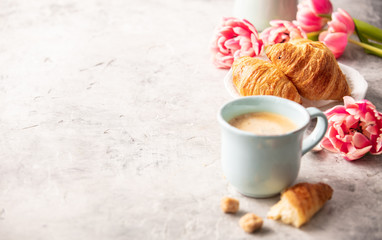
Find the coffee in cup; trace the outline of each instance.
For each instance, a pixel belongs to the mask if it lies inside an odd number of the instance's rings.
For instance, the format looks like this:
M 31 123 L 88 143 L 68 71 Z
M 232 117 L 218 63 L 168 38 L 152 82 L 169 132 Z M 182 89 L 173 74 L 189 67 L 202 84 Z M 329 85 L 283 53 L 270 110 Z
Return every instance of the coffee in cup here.
M 291 120 L 286 117 L 279 114 L 268 112 L 252 112 L 250 113 L 246 113 L 233 118 L 229 122 L 229 124 L 241 130 L 245 131 L 250 132 L 257 135 L 278 135 L 287 133 L 293 131 L 298 127 Z

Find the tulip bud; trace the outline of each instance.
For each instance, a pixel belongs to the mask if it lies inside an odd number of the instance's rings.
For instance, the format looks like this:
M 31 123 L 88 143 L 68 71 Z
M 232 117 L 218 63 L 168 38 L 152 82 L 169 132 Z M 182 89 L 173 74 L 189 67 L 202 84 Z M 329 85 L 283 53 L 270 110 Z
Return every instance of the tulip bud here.
M 329 29 L 327 29 L 331 32 L 341 32 L 345 33 L 349 36 L 353 33 L 355 29 L 355 25 L 353 20 L 351 16 L 344 10 L 339 8 L 337 12 L 332 13 L 332 19 L 329 23 L 328 21 Z
M 348 41 L 346 33 L 338 32 L 333 32 L 325 31 L 319 34 L 319 41 L 323 42 L 331 51 L 334 55 L 336 59 L 337 58 L 341 56 L 345 50 Z
M 316 15 L 323 14 L 331 14 L 333 9 L 330 0 L 308 0 L 308 3 L 310 8 Z
M 308 2 L 304 1 L 302 3 L 298 4 L 298 9 L 296 17 L 296 21 L 299 26 L 306 32 L 313 32 L 321 30 L 324 25 L 326 24 L 327 20 L 324 18 L 319 17 L 313 10 Z

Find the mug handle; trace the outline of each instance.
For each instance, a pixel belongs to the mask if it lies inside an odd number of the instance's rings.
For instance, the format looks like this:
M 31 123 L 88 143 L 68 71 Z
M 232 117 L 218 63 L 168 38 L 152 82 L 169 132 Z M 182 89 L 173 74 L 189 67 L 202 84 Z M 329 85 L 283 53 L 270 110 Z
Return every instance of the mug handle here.
M 328 122 L 326 117 L 325 114 L 318 109 L 314 107 L 310 107 L 306 109 L 310 116 L 311 120 L 315 118 L 317 118 L 317 123 L 314 129 L 308 137 L 307 137 L 303 140 L 302 149 L 302 155 L 303 155 L 309 151 L 315 146 L 319 143 L 324 136 L 327 130 L 328 126 Z

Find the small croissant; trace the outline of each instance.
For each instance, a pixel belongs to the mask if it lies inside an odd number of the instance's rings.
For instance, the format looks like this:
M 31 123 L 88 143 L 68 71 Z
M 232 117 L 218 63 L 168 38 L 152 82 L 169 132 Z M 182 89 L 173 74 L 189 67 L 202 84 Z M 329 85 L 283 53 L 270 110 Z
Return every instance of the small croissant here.
M 241 96 L 262 95 L 272 95 L 288 99 L 301 104 L 301 98 L 296 88 L 291 81 L 289 81 L 287 77 L 270 62 L 255 58 L 245 56 L 235 60 L 232 66 L 233 78 L 233 82 L 237 90 Z
M 266 54 L 273 64 L 277 66 L 293 83 L 296 87 L 301 96 L 310 100 L 342 100 L 344 96 L 348 96 L 351 92 L 345 77 L 340 68 L 333 54 L 323 43 L 306 39 L 295 39 L 285 43 L 276 44 L 266 49 Z
M 300 227 L 311 219 L 315 213 L 319 211 L 327 201 L 331 199 L 333 193 L 333 189 L 328 185 L 324 183 L 310 184 L 312 183 L 298 183 L 290 188 L 283 192 L 281 196 L 281 200 L 273 206 L 271 208 L 267 215 L 267 218 L 275 220 L 281 219 L 281 221 L 287 224 L 290 224 L 296 227 Z

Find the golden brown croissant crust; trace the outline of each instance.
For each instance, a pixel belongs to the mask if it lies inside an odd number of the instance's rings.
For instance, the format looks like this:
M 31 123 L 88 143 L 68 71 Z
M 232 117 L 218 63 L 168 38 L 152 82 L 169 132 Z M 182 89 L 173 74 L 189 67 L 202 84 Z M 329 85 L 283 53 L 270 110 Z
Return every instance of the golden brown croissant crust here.
M 347 83 L 345 76 L 342 72 L 333 54 L 323 43 L 309 40 L 310 39 L 295 39 L 286 43 L 276 44 L 268 48 L 266 54 L 273 64 L 274 64 L 291 80 L 298 90 L 302 97 L 312 100 L 341 100 L 345 96 L 350 95 L 350 89 Z
M 291 81 L 289 81 L 287 77 L 271 63 L 266 61 L 250 57 L 242 57 L 235 60 L 232 66 L 233 78 L 233 82 L 237 90 L 241 96 L 262 95 L 272 95 L 277 96 L 301 103 L 301 98 L 296 88 Z
M 299 227 L 308 221 L 315 213 L 321 209 L 325 202 L 331 199 L 333 193 L 333 189 L 328 185 L 324 183 L 310 184 L 312 183 L 299 183 L 288 189 L 287 189 L 282 193 L 280 201 L 272 207 L 268 213 L 267 217 L 274 220 L 281 219 L 284 223 L 291 224 L 296 227 Z

